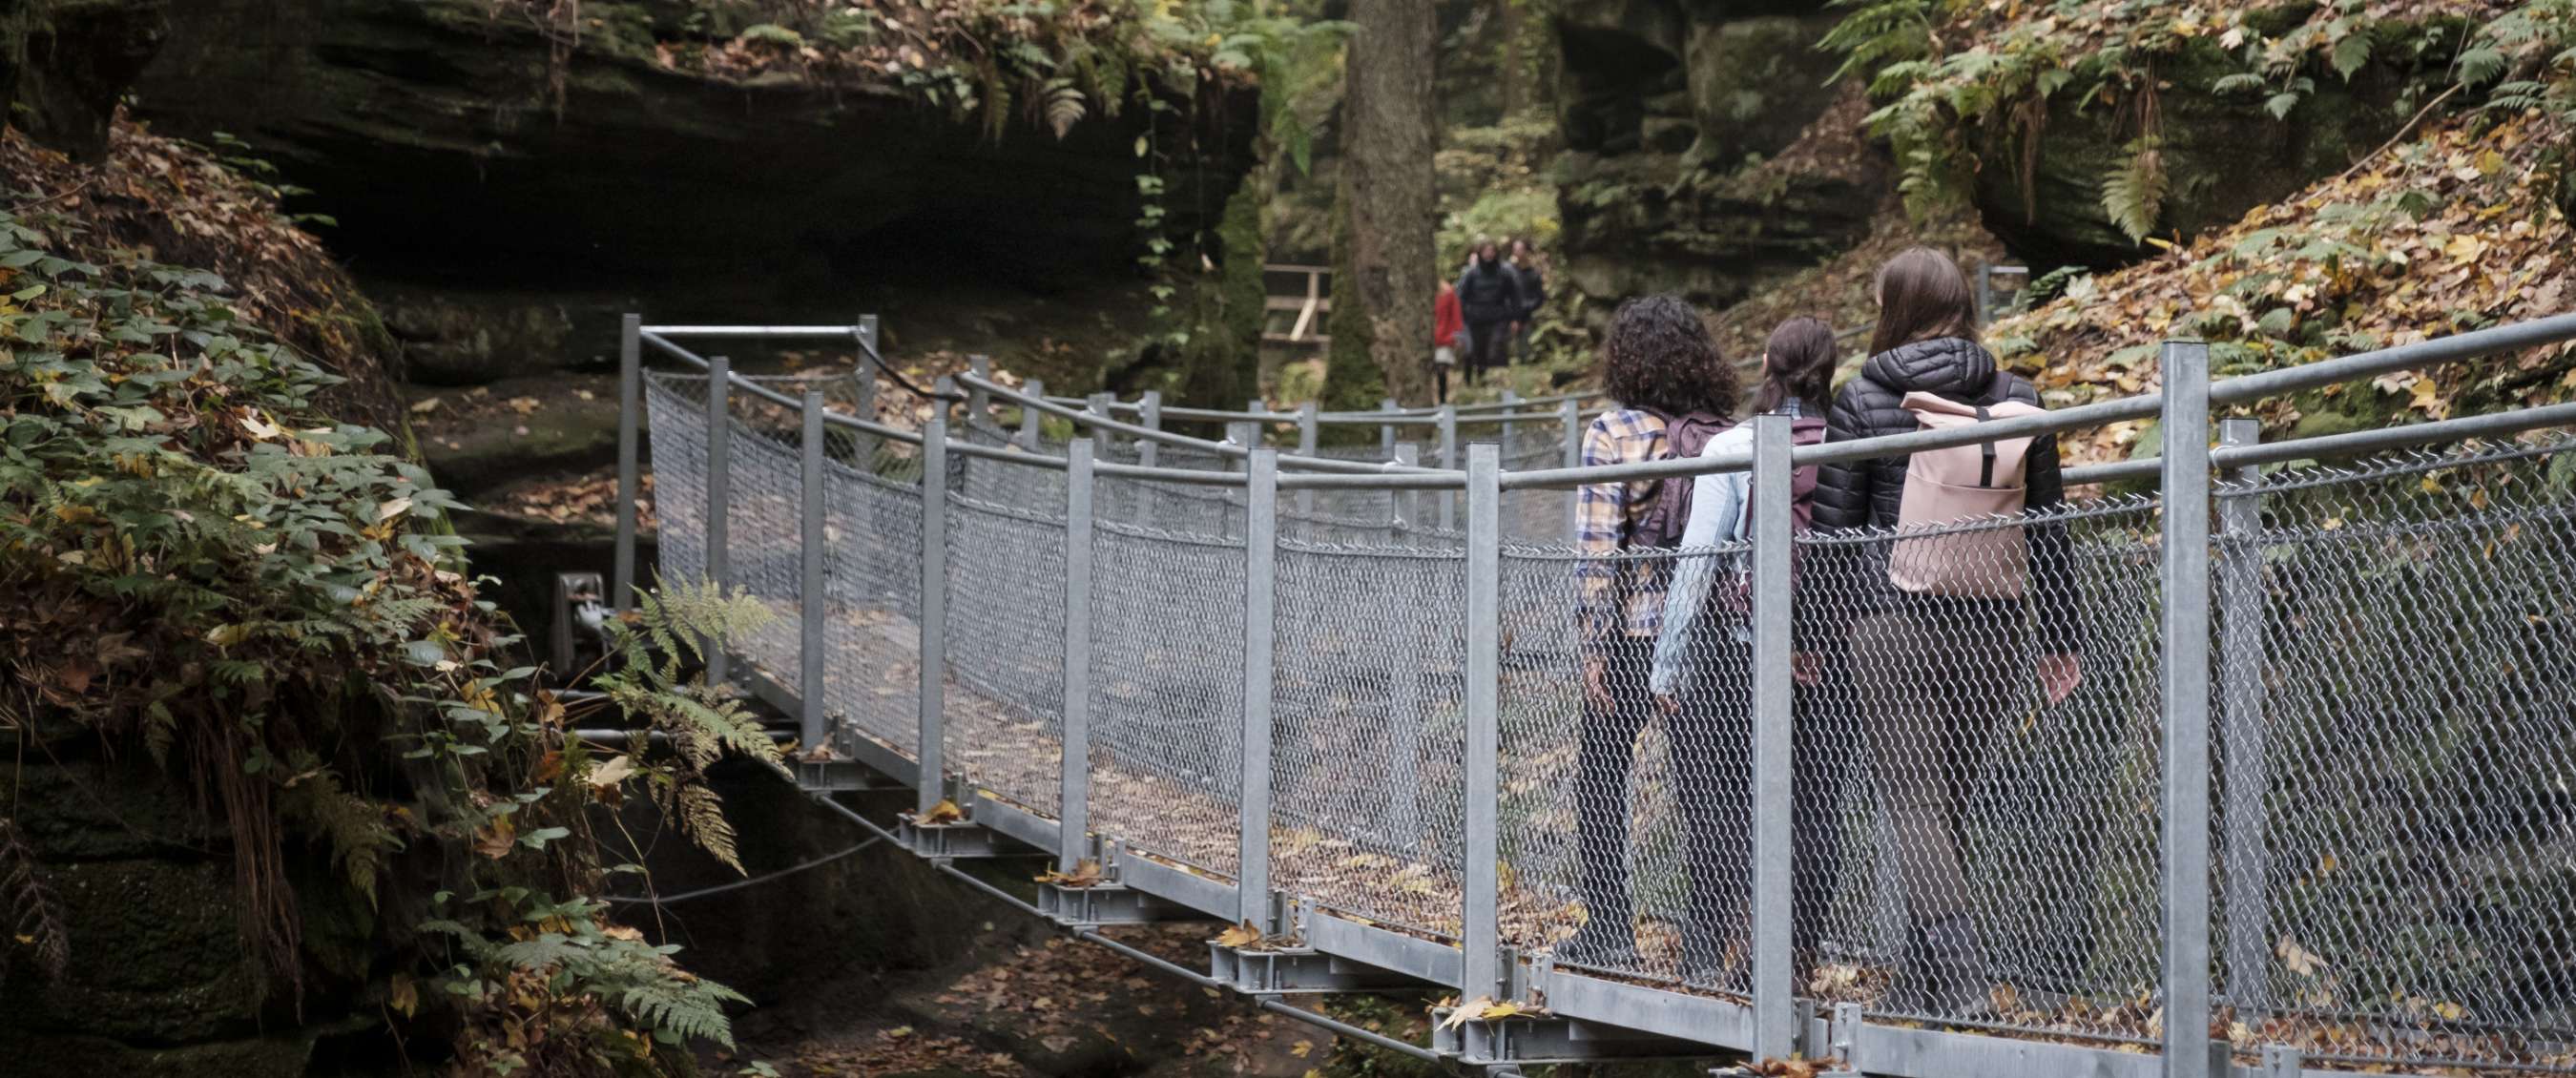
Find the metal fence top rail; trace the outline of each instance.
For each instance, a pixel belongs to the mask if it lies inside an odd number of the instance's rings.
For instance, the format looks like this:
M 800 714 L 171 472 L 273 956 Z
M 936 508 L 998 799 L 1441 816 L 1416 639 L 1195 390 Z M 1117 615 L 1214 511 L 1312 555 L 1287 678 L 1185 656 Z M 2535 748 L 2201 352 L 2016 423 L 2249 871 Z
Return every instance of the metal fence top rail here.
M 1555 411 L 1517 411 L 1600 398 L 1604 395 L 1596 389 L 1579 392 L 1493 402 L 1448 406 L 1460 423 L 1486 423 L 1559 418 Z M 1379 426 L 1436 423 L 1443 408 L 1438 405 L 1365 411 L 1313 411 L 1315 421 L 1323 425 Z M 1308 414 L 1306 409 L 1241 411 L 1170 406 L 1155 409 L 1165 418 L 1199 421 L 1245 421 L 1287 424 L 1299 422 Z M 1143 414 L 1145 402 L 1111 400 L 1102 407 L 1111 414 Z M 1046 402 L 1075 407 L 1089 406 L 1089 398 L 1059 395 L 1044 396 Z
M 2400 371 L 2576 340 L 2576 314 L 2565 314 L 2210 383 L 2211 402 L 2242 403 Z M 2158 416 L 2163 402 L 2161 391 L 1983 423 L 1795 448 L 1791 460 L 1799 466 L 1852 462 L 2012 438 L 2039 436 Z M 2576 403 L 2215 451 L 2215 466 L 2239 467 L 2576 424 Z M 1277 457 L 1279 468 L 1302 470 L 1277 477 L 1283 489 L 1459 490 L 1467 484 L 1464 470 L 1282 454 Z M 1586 484 L 1689 477 L 1750 470 L 1751 453 L 1503 473 L 1498 484 L 1504 490 L 1568 488 Z M 1247 461 L 1254 450 L 1234 442 L 1203 440 L 1121 421 L 969 374 L 957 376 L 959 384 L 1102 431 Z M 1105 476 L 1202 485 L 1242 485 L 1243 473 L 1101 462 L 1097 470 Z M 2157 476 L 2162 460 L 2149 458 L 2067 469 L 2068 483 L 2089 484 Z M 1063 471 L 1066 458 L 948 440 L 947 448 L 962 455 Z M 825 423 L 918 445 L 922 435 L 826 410 Z M 822 332 L 808 327 L 662 327 L 706 335 L 813 336 Z M 728 372 L 728 384 L 789 409 L 801 409 L 805 402 Z M 647 330 L 643 340 L 702 368 L 708 362 Z M 1371 421 L 1422 419 L 1397 413 L 1341 413 Z M 1213 417 L 1300 416 L 1296 413 L 1210 413 Z M 1198 415 L 1198 410 L 1162 409 L 1166 416 Z M 1520 417 L 1534 423 L 1562 416 L 1539 414 Z
M 957 377 L 959 383 L 1009 401 L 1075 421 L 1092 428 L 1164 444 L 1201 450 L 1236 460 L 1249 459 L 1250 448 L 1228 441 L 1209 441 L 1124 422 L 1046 400 L 968 373 Z M 1282 454 L 1279 465 L 1315 471 L 1346 473 L 1369 473 L 1439 471 L 1391 463 L 1376 463 Z

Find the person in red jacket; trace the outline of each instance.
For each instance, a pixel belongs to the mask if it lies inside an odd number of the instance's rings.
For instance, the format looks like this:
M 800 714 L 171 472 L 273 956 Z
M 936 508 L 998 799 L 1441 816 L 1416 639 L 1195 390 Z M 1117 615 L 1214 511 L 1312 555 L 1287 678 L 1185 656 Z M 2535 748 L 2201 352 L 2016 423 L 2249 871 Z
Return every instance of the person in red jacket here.
M 1435 363 L 1445 367 L 1455 364 L 1459 336 L 1465 325 L 1462 307 L 1452 284 L 1444 280 L 1439 283 L 1439 290 L 1435 303 Z

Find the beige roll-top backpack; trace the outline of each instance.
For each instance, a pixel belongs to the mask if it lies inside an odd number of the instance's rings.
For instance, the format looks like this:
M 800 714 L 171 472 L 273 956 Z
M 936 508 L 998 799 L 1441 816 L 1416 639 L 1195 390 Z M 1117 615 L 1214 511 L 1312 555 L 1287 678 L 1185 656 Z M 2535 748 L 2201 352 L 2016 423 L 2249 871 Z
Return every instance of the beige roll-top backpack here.
M 2020 515 L 2026 506 L 2026 459 L 2035 439 L 2022 437 L 1911 454 L 1889 566 L 1891 583 L 1908 593 L 1957 598 L 2010 599 L 2023 595 L 2027 573 L 2027 541 L 2020 523 L 1982 523 Z M 1999 372 L 1986 397 L 1999 403 L 1984 405 L 1963 403 L 1926 392 L 1910 392 L 1902 402 L 1925 430 L 1946 429 L 2043 412 L 2038 406 L 2008 400 L 2012 375 Z M 1907 538 L 1907 532 L 1934 532 Z

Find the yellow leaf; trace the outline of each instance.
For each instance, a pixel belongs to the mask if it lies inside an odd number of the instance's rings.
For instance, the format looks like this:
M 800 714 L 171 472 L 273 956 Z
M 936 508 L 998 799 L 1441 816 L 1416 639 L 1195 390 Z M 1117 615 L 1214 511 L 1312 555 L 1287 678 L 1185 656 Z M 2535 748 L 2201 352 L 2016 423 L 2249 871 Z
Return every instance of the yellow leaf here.
M 1467 1022 L 1479 1018 L 1486 1010 L 1494 1005 L 1492 999 L 1487 996 L 1480 996 L 1456 1007 L 1442 1024 L 1443 1028 L 1454 1029 L 1461 1027 Z
M 631 756 L 621 755 L 612 757 L 591 770 L 587 780 L 593 788 L 604 788 L 614 786 L 636 773 L 636 769 Z
M 2466 1013 L 2465 1007 L 2457 1003 L 2445 1001 L 2434 1005 L 2432 1011 L 2437 1017 L 2450 1021 L 2457 1021 L 2463 1019 Z
M 1487 1007 L 1479 1017 L 1486 1020 L 1505 1018 L 1523 1013 L 1522 1007 L 1518 1003 L 1504 1002 Z
M 2290 971 L 2302 977 L 2313 977 L 2325 963 L 2320 957 L 2302 947 L 2295 940 L 2284 936 L 2276 947 L 2276 954 Z
M 242 624 L 229 624 L 215 627 L 206 634 L 207 641 L 219 647 L 229 647 L 246 639 L 250 631 L 249 626 Z
M 1290 1051 L 1293 1056 L 1301 1059 L 1307 1057 L 1313 1049 L 1313 1042 L 1306 1040 L 1301 1040 L 1296 1042 L 1291 1046 Z
M 379 523 L 408 511 L 412 506 L 412 500 L 407 497 L 403 497 L 384 502 L 377 507 L 375 518 Z
M 920 817 L 919 823 L 928 824 L 942 824 L 962 821 L 966 818 L 963 810 L 951 800 L 942 799 L 926 814 Z
M 1229 928 L 1214 939 L 1214 943 L 1220 946 L 1239 948 L 1257 944 L 1263 937 L 1262 931 L 1247 921 Z
M 407 1017 L 412 1016 L 417 1008 L 418 1001 L 417 986 L 407 974 L 397 973 L 390 978 L 388 1004 L 393 1009 Z

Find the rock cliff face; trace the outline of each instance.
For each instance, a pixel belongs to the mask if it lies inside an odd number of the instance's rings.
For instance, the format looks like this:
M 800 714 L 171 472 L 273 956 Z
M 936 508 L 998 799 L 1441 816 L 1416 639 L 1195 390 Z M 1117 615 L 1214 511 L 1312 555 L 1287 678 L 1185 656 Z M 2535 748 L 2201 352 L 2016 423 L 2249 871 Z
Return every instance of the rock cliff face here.
M 1166 201 L 1179 228 L 1209 222 L 1248 162 L 1255 125 L 1249 93 L 1156 115 L 1141 106 L 1075 123 L 1063 138 L 1016 119 L 998 138 L 901 92 L 766 76 L 738 83 L 674 71 L 653 61 L 654 36 L 678 4 L 586 2 L 580 39 L 561 40 L 483 0 L 203 0 L 173 9 L 170 41 L 134 88 L 140 112 L 165 129 L 194 137 L 231 132 L 311 194 L 298 206 L 336 219 L 325 234 L 387 305 L 388 324 L 412 340 L 415 379 L 480 382 L 508 370 L 589 360 L 614 340 L 614 314 L 640 306 L 658 319 L 765 317 L 846 322 L 862 287 L 885 279 L 958 277 L 1046 290 L 1133 271 L 1139 139 L 1149 124 L 1199 125 L 1200 145 L 1224 148 L 1207 166 L 1177 168 Z
M 1562 50 L 1560 116 L 1569 152 L 1559 166 L 1565 271 L 1585 299 L 1585 318 L 1597 326 L 1615 300 L 1642 292 L 1675 290 L 1708 307 L 1733 303 L 1766 281 L 1811 265 L 1866 236 L 1885 173 L 1878 154 L 1857 137 L 1858 101 L 1826 83 L 1835 64 L 1813 46 L 1838 18 L 1819 0 L 1722 5 L 1708 0 L 1620 0 L 1571 6 L 1556 23 Z

